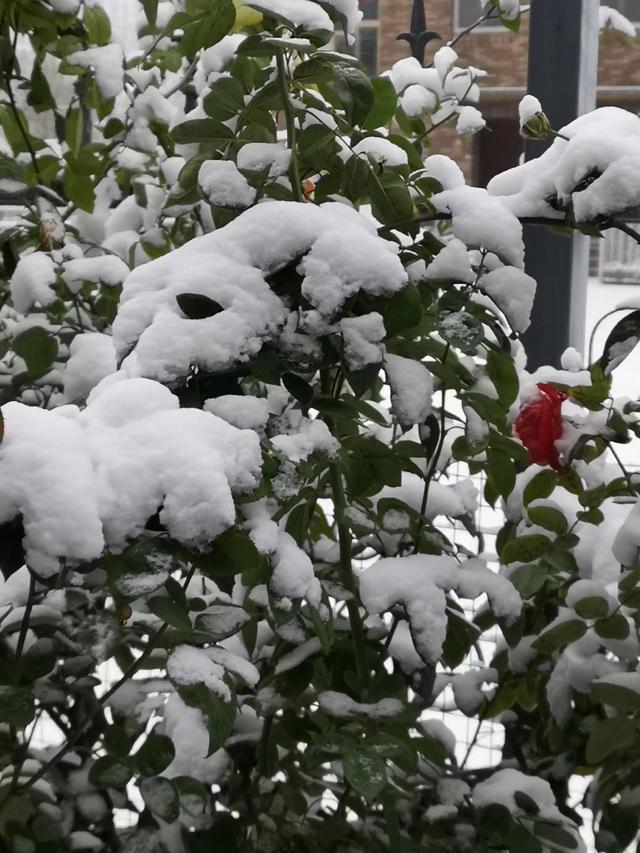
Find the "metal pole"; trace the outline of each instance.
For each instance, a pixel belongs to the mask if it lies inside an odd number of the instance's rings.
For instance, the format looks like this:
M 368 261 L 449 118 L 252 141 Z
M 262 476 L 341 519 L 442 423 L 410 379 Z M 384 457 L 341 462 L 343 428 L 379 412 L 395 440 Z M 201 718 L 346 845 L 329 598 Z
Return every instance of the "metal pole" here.
M 598 16 L 599 0 L 531 0 L 530 24 L 528 92 L 539 99 L 553 127 L 559 129 L 580 115 L 596 107 L 598 56 Z M 570 237 L 558 235 L 537 226 L 525 226 L 526 270 L 538 283 L 531 325 L 524 337 L 529 369 L 534 369 L 542 364 L 559 365 L 560 356 L 569 345 L 584 351 L 586 300 L 589 254 L 589 238 L 580 234 Z M 539 156 L 550 143 L 526 141 L 525 159 L 529 160 Z

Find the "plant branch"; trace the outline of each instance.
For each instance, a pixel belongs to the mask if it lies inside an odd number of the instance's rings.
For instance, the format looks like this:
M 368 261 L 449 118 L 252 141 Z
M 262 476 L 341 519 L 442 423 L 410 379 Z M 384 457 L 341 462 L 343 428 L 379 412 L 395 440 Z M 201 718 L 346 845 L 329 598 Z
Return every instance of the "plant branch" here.
M 11 84 L 11 77 L 16 57 L 16 49 L 18 33 L 18 22 L 16 17 L 14 28 L 14 37 L 12 45 L 12 51 L 8 66 L 5 70 L 5 75 L 6 88 L 15 122 L 22 137 L 31 159 L 35 175 L 40 185 L 43 182 L 40 174 L 36 155 L 28 133 L 23 124 L 21 118 L 22 118 L 16 103 Z
M 30 578 L 28 596 L 22 620 L 16 648 L 15 659 L 16 670 L 18 670 L 24 647 L 29 626 L 30 618 L 34 602 L 35 595 L 36 577 L 30 572 Z
M 341 579 L 344 586 L 352 595 L 346 603 L 351 627 L 357 672 L 362 685 L 365 689 L 369 679 L 369 672 L 366 660 L 366 651 L 365 634 L 357 600 L 357 592 L 353 574 L 351 555 L 351 535 L 348 527 L 344 522 L 344 514 L 346 507 L 346 503 L 341 473 L 335 464 L 331 466 L 331 487 L 335 514 L 338 531 Z
M 298 159 L 297 161 L 296 140 L 295 115 L 290 101 L 288 83 L 288 75 L 282 49 L 278 48 L 276 52 L 276 58 L 278 79 L 283 100 L 283 106 L 286 124 L 287 146 L 291 150 L 290 179 L 294 196 L 298 202 L 305 202 L 300 177 Z

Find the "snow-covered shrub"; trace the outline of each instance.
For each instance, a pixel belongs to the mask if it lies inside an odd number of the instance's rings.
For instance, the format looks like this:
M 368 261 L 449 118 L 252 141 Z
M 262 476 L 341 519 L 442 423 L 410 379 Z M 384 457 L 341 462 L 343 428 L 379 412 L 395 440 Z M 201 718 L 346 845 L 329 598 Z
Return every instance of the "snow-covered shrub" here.
M 468 186 L 455 162 L 424 147 L 440 125 L 455 124 L 460 134 L 482 130 L 477 68 L 460 66 L 452 46 L 440 46 L 427 68 L 408 58 L 371 81 L 357 60 L 326 47 L 336 27 L 351 41 L 360 16 L 356 2 L 191 0 L 184 5 L 148 0 L 139 4 L 139 51 L 124 56 L 101 6 L 79 0 L 20 0 L 1 10 L 0 197 L 18 208 L 1 235 L 0 643 L 0 843 L 7 851 L 460 851 L 585 849 L 566 791 L 573 773 L 594 774 L 586 802 L 598 826 L 598 850 L 619 851 L 637 834 L 639 549 L 638 484 L 613 447 L 638 432 L 637 402 L 610 398 L 610 373 L 638 342 L 640 311 L 623 318 L 594 365 L 569 350 L 560 366 L 529 373 L 519 336 L 528 327 L 536 284 L 525 272 L 521 217 L 589 231 L 614 227 L 640 203 L 636 116 L 607 107 L 554 132 L 533 98 L 522 103 L 523 134 L 558 134 L 545 156 L 495 179 L 487 189 Z M 504 725 L 505 743 L 497 767 L 474 767 L 439 713 L 445 708 Z M 494 563 L 477 528 L 478 481 L 451 476 L 457 463 L 483 478 L 484 499 L 506 511 Z M 518 2 L 486 0 L 478 10 L 515 30 L 521 18 Z M 499 637 L 493 658 L 462 667 L 484 637 Z

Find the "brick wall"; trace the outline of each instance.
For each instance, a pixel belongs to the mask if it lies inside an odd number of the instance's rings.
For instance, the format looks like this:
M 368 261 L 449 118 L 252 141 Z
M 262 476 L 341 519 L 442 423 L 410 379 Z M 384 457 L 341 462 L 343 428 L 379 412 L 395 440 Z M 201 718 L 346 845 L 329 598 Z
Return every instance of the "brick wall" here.
M 482 108 L 490 126 L 493 119 L 511 116 L 516 122 L 517 104 L 526 87 L 528 43 L 528 26 L 525 14 L 520 33 L 513 34 L 503 28 L 494 31 L 487 29 L 464 36 L 455 48 L 460 56 L 463 64 L 471 64 L 488 71 L 490 76 L 483 81 Z M 616 105 L 635 110 L 640 110 L 640 86 L 640 37 L 632 42 L 613 32 L 606 32 L 601 35 L 600 47 L 598 104 Z M 395 39 L 396 34 L 408 30 L 412 0 L 379 0 L 380 35 L 379 60 L 381 70 L 388 68 L 397 60 L 410 54 L 407 43 Z M 469 180 L 477 180 L 477 159 L 474 155 L 480 145 L 477 138 L 459 138 L 451 128 L 443 128 L 433 134 L 433 152 L 446 153 L 455 158 L 463 168 Z M 454 0 L 426 0 L 428 28 L 439 33 L 445 42 L 454 37 Z M 427 47 L 427 62 L 441 43 L 433 42 Z M 515 93 L 491 90 L 516 87 Z

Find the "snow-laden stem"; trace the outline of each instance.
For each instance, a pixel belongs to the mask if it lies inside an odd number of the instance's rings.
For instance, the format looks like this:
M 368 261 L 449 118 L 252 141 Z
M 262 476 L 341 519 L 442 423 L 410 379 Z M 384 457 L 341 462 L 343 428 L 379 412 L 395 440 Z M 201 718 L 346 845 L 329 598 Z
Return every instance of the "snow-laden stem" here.
M 35 152 L 29 134 L 23 124 L 22 117 L 17 107 L 11 84 L 11 77 L 13 72 L 16 56 L 17 39 L 19 32 L 17 14 L 14 26 L 14 37 L 11 50 L 11 55 L 5 68 L 5 76 L 6 88 L 10 103 L 10 108 L 19 131 L 22 138 L 28 151 L 38 183 L 41 184 L 42 180 Z
M 332 464 L 331 468 L 330 479 L 335 516 L 338 533 L 341 581 L 344 587 L 352 595 L 346 603 L 350 622 L 357 671 L 361 685 L 365 690 L 369 679 L 369 673 L 366 661 L 366 654 L 365 635 L 357 599 L 357 591 L 353 573 L 351 554 L 352 546 L 351 535 L 348 527 L 344 522 L 344 515 L 346 508 L 346 502 L 341 474 L 336 464 Z
M 35 597 L 35 589 L 36 581 L 35 577 L 31 572 L 30 579 L 28 597 L 20 628 L 15 655 L 15 665 L 17 670 L 19 666 L 26 640 L 30 619 Z
M 287 138 L 287 146 L 291 152 L 291 157 L 289 175 L 295 199 L 300 202 L 305 202 L 300 178 L 296 147 L 296 138 L 295 115 L 289 98 L 289 77 L 282 49 L 276 49 L 277 74 L 283 100 L 283 107 L 285 118 Z

